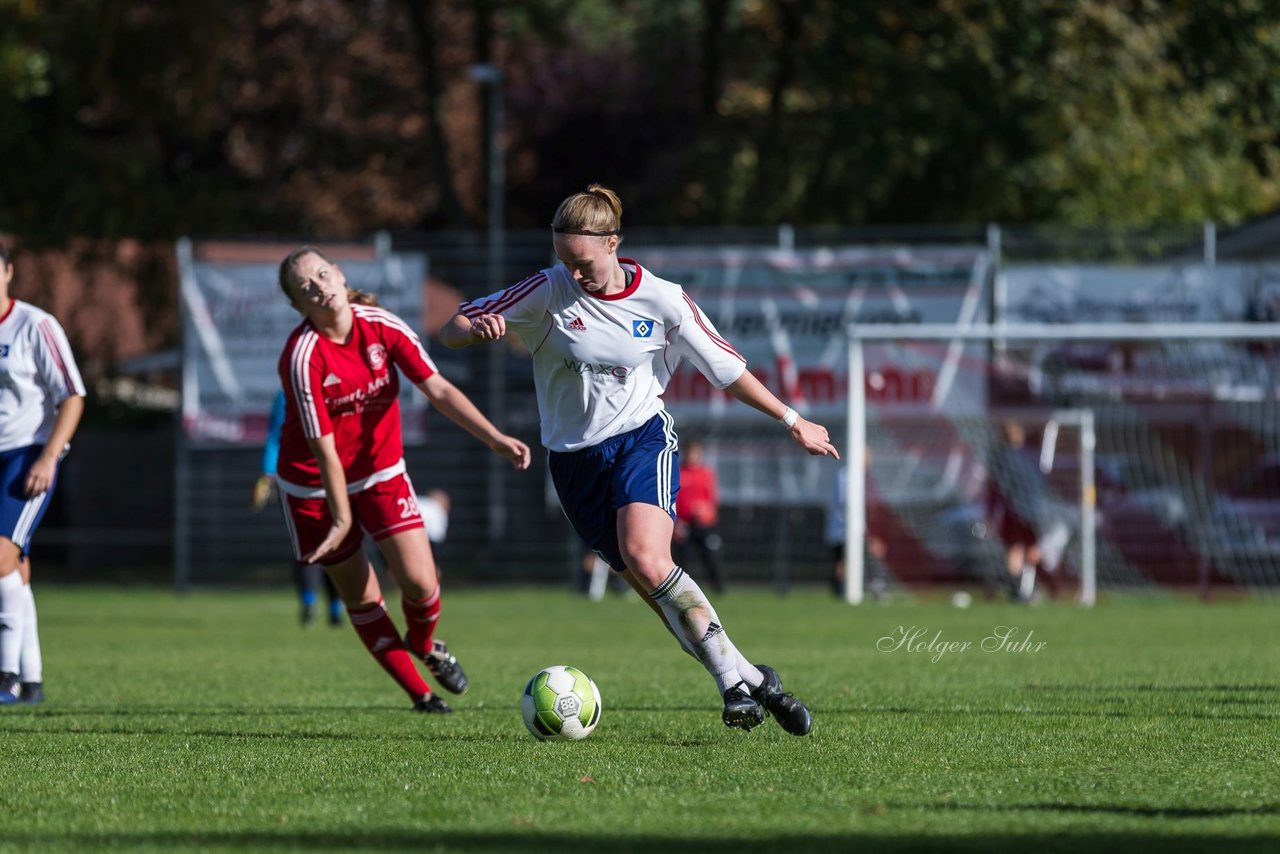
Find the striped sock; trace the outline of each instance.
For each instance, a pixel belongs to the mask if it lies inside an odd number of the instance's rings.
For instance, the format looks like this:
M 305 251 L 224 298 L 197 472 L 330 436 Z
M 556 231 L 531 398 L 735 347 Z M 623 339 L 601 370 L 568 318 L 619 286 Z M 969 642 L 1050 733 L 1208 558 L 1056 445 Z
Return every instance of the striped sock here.
M 715 680 L 721 694 L 741 682 L 747 682 L 748 687 L 757 687 L 763 680 L 762 675 L 738 651 L 724 630 L 715 611 L 695 581 L 679 567 L 674 567 L 666 579 L 649 595 L 660 607 L 669 628 L 685 648 L 693 654 Z
M 414 701 L 431 694 L 431 690 L 422 678 L 386 610 L 384 602 L 380 599 L 376 604 L 367 608 L 349 611 L 349 616 L 354 629 L 370 653 Z
M 441 608 L 441 598 L 440 589 L 438 585 L 431 595 L 421 600 L 413 600 L 407 597 L 402 597 L 402 606 L 408 625 L 407 641 L 410 650 L 421 657 L 431 650 L 434 634 Z

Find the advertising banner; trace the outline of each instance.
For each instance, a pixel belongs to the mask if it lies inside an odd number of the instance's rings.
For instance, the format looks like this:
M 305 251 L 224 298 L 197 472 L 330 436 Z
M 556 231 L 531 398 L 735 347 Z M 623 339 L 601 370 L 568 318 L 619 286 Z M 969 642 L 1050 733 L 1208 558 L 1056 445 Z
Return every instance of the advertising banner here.
M 648 248 L 627 246 L 626 253 L 662 277 L 681 284 L 729 342 L 747 359 L 748 368 L 771 390 L 809 417 L 844 420 L 848 384 L 845 328 L 851 323 L 972 323 L 981 319 L 983 287 L 988 267 L 986 250 L 980 247 L 861 247 L 783 250 L 752 248 Z M 936 346 L 906 353 L 899 348 L 869 348 L 869 397 L 888 406 L 926 405 L 934 393 L 943 362 L 943 349 Z M 759 416 L 713 388 L 690 364 L 682 363 L 669 384 L 663 401 L 683 423 L 708 418 L 752 419 Z M 971 382 L 982 383 L 981 374 L 971 376 Z
M 1272 323 L 1280 321 L 1280 266 L 1244 264 L 1192 265 L 1176 266 L 1066 265 L 1013 265 L 1002 268 L 996 282 L 996 316 L 1010 323 L 1096 324 L 1101 323 L 1165 324 L 1171 331 L 1187 323 Z M 1154 397 L 1164 400 L 1249 399 L 1268 393 L 1261 377 L 1259 358 L 1274 358 L 1274 342 L 1238 342 L 1171 338 L 1146 342 L 1110 341 L 1009 344 L 1006 358 L 1023 362 L 1032 398 L 1049 401 L 1090 398 L 1138 400 Z
M 1007 322 L 1095 323 L 1104 322 L 1218 322 L 1271 321 L 1280 317 L 1280 267 L 1236 264 L 1169 266 L 1072 265 L 1010 265 L 1002 267 L 997 279 L 997 313 Z

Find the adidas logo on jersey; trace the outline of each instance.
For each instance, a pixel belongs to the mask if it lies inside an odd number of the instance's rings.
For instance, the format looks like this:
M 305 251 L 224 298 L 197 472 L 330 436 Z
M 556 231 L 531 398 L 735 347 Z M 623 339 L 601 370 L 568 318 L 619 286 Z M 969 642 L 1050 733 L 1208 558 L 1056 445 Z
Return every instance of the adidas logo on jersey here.
M 566 330 L 571 331 L 585 331 L 586 329 L 585 325 L 581 317 L 576 317 L 567 323 Z
M 335 373 L 329 373 L 323 382 L 323 387 L 328 387 L 341 384 L 341 380 Z

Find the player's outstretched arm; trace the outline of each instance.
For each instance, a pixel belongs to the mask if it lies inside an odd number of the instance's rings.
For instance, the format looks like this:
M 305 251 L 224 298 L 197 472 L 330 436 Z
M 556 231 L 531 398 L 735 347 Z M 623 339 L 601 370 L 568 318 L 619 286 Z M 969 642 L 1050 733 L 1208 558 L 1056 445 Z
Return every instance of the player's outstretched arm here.
M 459 312 L 440 330 L 439 338 L 449 349 L 460 349 L 476 344 L 496 340 L 503 337 L 506 333 L 505 317 L 494 314 L 483 314 L 471 319 Z
M 838 460 L 840 456 L 831 440 L 826 427 L 801 417 L 777 398 L 750 372 L 744 371 L 740 377 L 724 389 L 737 399 L 786 424 L 794 441 L 812 455 L 831 456 Z
M 417 385 L 436 409 L 486 445 L 497 454 L 510 461 L 517 470 L 528 469 L 531 458 L 530 448 L 524 443 L 499 431 L 461 391 L 449 381 L 439 374 L 435 374 Z

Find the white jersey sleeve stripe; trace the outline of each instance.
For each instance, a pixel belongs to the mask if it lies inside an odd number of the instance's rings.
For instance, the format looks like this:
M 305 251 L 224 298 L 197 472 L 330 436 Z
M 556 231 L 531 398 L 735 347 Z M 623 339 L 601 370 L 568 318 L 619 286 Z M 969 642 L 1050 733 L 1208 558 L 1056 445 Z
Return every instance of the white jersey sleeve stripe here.
M 693 312 L 694 319 L 702 330 L 717 346 L 746 363 L 746 359 L 731 346 L 728 342 L 713 331 L 704 320 L 700 309 L 686 293 L 682 295 Z
M 294 392 L 302 422 L 305 437 L 313 439 L 321 436 L 319 419 L 316 410 L 316 399 L 312 386 L 309 365 L 311 355 L 317 342 L 317 335 L 313 332 L 308 331 L 301 336 L 295 345 L 291 360 L 291 364 Z
M 523 299 L 548 280 L 545 273 L 540 273 L 508 288 L 503 291 L 490 301 L 479 303 L 464 303 L 460 309 L 468 318 L 473 318 L 483 314 L 495 314 L 500 313 Z
M 87 395 L 74 360 L 69 343 L 56 324 L 46 318 L 39 321 L 38 328 L 52 359 L 62 376 L 64 384 L 64 397 L 74 395 Z

